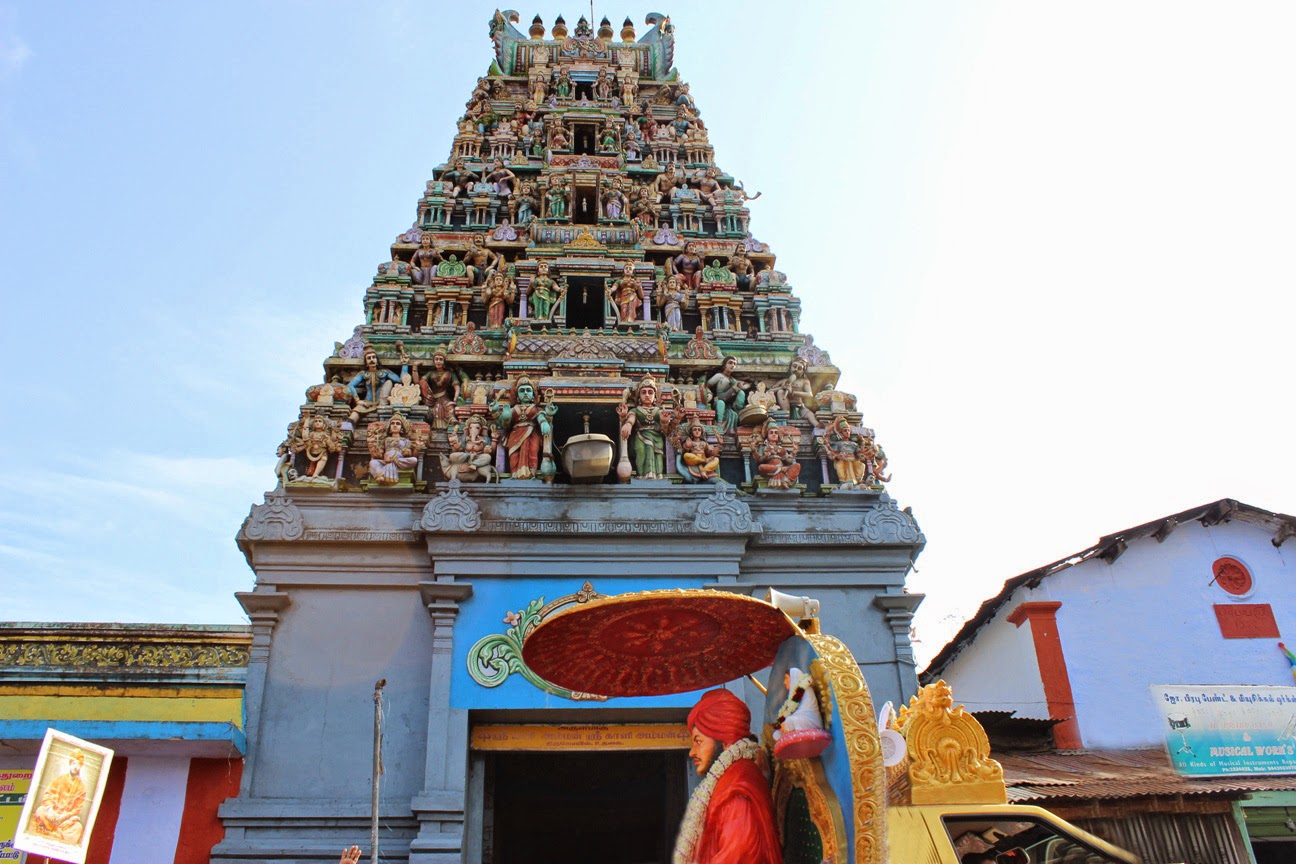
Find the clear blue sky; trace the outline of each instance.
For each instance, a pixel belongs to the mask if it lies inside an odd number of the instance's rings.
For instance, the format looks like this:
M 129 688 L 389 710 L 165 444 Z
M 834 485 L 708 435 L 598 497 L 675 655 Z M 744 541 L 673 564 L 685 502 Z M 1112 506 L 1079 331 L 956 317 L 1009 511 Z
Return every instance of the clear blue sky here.
M 926 656 L 1004 579 L 1084 547 L 1103 534 L 1222 496 L 1296 513 L 1288 376 L 1296 274 L 1296 125 L 1291 108 L 1296 8 L 1289 3 L 709 3 L 669 9 L 678 32 L 677 64 L 707 120 L 720 164 L 764 197 L 753 205 L 753 233 L 772 246 L 805 306 L 804 326 L 832 355 L 891 457 L 893 495 L 913 508 L 930 541 L 911 586 L 930 594 L 919 621 Z M 456 116 L 491 56 L 486 25 L 493 3 L 62 4 L 0 1 L 0 307 L 11 358 L 0 442 L 10 461 L 0 477 L 0 619 L 239 622 L 233 594 L 253 581 L 232 539 L 247 509 L 273 482 L 274 448 L 333 344 L 360 322 L 362 292 L 395 235 L 410 225 L 421 186 L 447 154 Z M 570 5 L 518 11 L 570 22 L 584 10 Z M 617 25 L 653 9 L 595 5 Z

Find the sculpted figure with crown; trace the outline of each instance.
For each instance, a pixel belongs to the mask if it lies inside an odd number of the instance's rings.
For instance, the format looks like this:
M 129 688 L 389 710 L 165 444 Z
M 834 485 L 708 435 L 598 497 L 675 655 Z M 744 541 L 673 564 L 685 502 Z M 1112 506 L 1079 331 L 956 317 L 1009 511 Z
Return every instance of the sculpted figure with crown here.
M 538 404 L 535 386 L 529 378 L 523 376 L 518 378 L 506 399 L 492 404 L 491 413 L 505 436 L 505 444 L 510 475 L 515 479 L 531 479 L 540 474 L 547 482 L 554 476 L 550 456 L 552 436 L 552 417 L 557 413 L 557 406 L 550 401 Z M 548 468 L 548 473 L 542 470 L 542 453 Z
M 616 407 L 621 422 L 620 436 L 631 443 L 635 470 L 641 479 L 658 479 L 665 476 L 665 438 L 672 426 L 673 416 L 671 411 L 662 409 L 658 403 L 659 391 L 655 380 L 650 376 L 645 376 L 633 393 L 634 407 L 624 402 Z

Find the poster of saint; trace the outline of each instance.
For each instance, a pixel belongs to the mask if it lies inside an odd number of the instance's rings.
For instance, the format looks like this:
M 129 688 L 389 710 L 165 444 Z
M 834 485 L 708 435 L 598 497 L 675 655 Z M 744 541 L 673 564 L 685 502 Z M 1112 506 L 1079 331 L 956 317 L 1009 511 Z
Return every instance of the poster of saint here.
M 0 769 L 0 862 L 7 864 L 23 864 L 27 856 L 12 846 L 18 827 L 22 809 L 26 799 L 33 773 L 30 769 L 15 770 L 7 769 Z
M 37 760 L 28 793 L 20 816 L 13 846 L 17 850 L 43 855 L 73 864 L 84 864 L 94 823 L 104 791 L 113 754 L 112 750 L 48 728 Z

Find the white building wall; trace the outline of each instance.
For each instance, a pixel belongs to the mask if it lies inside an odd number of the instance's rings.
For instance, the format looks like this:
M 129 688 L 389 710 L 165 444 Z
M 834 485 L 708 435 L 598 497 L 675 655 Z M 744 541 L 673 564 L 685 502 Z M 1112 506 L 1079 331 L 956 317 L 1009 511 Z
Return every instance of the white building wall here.
M 998 611 L 994 619 L 978 633 L 978 638 L 953 660 L 941 675 L 952 687 L 955 700 L 970 710 L 1014 710 L 1020 717 L 1046 719 L 1049 715 L 1029 627 L 1018 628 L 1006 620 L 1006 616 L 1021 602 L 1018 598 L 1027 593 L 1019 589 L 1014 597 Z
M 1147 692 L 1150 684 L 1261 684 L 1290 686 L 1293 682 L 1290 666 L 1276 646 L 1278 639 L 1224 639 L 1213 606 L 1262 602 L 1271 605 L 1281 634 L 1296 643 L 1296 539 L 1274 548 L 1272 527 L 1236 520 L 1206 528 L 1196 521 L 1178 526 L 1162 544 L 1150 537 L 1135 540 L 1112 565 L 1095 558 L 1047 577 L 1035 590 L 1021 588 L 942 675 L 954 688 L 955 698 L 970 708 L 1013 710 L 1026 717 L 1047 716 L 1032 706 L 1044 698 L 1027 623 L 1018 629 L 1005 618 L 1024 601 L 1061 601 L 1057 619 L 1083 741 L 1087 748 L 1130 748 L 1159 746 L 1164 740 L 1163 721 Z M 1237 558 L 1249 567 L 1255 584 L 1252 595 L 1237 599 L 1213 584 L 1212 563 L 1223 555 Z

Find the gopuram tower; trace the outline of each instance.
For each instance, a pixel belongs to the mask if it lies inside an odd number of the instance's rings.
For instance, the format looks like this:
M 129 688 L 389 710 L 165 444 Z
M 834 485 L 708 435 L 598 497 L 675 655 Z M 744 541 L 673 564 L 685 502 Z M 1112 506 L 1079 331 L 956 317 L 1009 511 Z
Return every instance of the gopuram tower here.
M 237 540 L 256 576 L 255 590 L 238 595 L 255 631 L 245 700 L 249 743 L 239 795 L 220 809 L 226 833 L 212 861 L 322 861 L 369 836 L 376 682 L 382 678 L 381 860 L 418 862 L 667 861 L 687 796 L 685 716 L 698 695 L 606 699 L 553 686 L 522 663 L 521 640 L 543 617 L 592 597 L 663 588 L 706 588 L 764 597 L 769 587 L 821 600 L 823 629 L 841 639 L 859 661 L 876 703 L 906 699 L 917 689 L 908 626 L 921 595 L 904 594 L 904 578 L 925 541 L 914 519 L 887 495 L 887 459 L 840 372 L 800 325 L 801 298 L 749 227 L 749 195 L 717 162 L 699 104 L 672 64 L 675 34 L 668 18 L 648 16 L 646 31 L 556 19 L 548 33 L 538 15 L 525 34 L 499 11 L 488 26 L 495 57 L 471 94 L 450 151 L 419 195 L 415 225 L 395 238 L 363 295 L 364 323 L 326 359 L 279 448 L 278 486 L 250 511 Z M 626 622 L 625 646 L 688 654 L 691 621 Z M 757 705 L 756 683 L 738 681 L 734 690 Z

